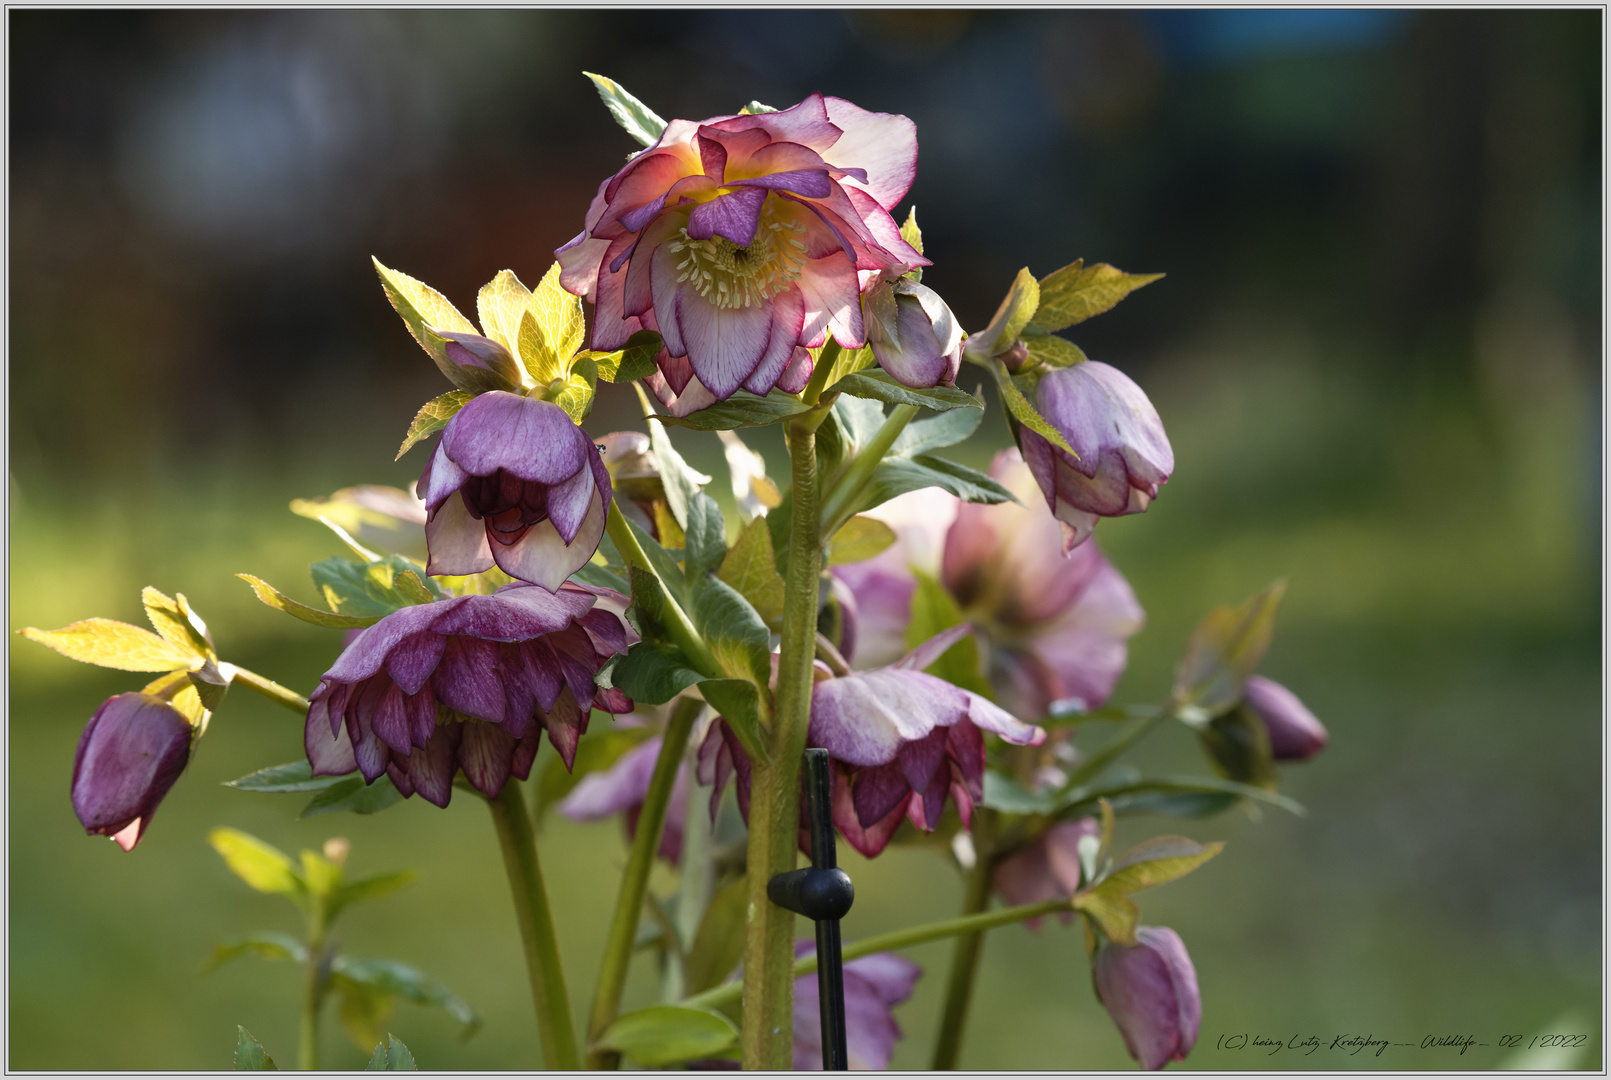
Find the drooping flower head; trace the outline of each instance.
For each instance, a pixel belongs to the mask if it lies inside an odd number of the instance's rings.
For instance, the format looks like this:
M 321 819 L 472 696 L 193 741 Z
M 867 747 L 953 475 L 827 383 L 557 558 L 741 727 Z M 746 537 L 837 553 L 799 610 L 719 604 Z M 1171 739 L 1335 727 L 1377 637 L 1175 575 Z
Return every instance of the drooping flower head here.
M 1156 411 L 1140 387 L 1116 368 L 1094 360 L 1045 373 L 1036 390 L 1036 407 L 1073 448 L 1073 456 L 1025 426 L 1018 433 L 1023 456 L 1055 517 L 1062 525 L 1066 550 L 1089 538 L 1098 518 L 1143 512 L 1174 470 L 1173 452 Z
M 916 964 L 894 953 L 876 953 L 843 963 L 845 1028 L 848 1065 L 851 1070 L 888 1070 L 895 1043 L 903 1035 L 893 1015 L 893 1007 L 909 999 L 923 970 Z M 821 1071 L 823 1067 L 818 981 L 815 974 L 797 977 L 794 988 L 793 1070 L 797 1071 Z M 815 942 L 797 941 L 795 951 L 796 958 L 815 952 Z
M 892 271 L 896 275 L 929 262 L 903 240 L 890 213 L 912 184 L 917 154 L 914 124 L 903 116 L 870 112 L 842 99 L 815 94 L 785 111 L 672 121 L 655 142 L 599 187 L 579 235 L 557 251 L 563 286 L 597 305 L 591 343 L 595 350 L 617 350 L 639 329 L 657 330 L 664 341 L 659 375 L 648 380 L 663 402 L 685 412 L 744 388 L 762 395 L 778 384 L 799 390 L 809 375 L 810 356 L 800 348 L 821 346 L 830 332 L 843 347 L 864 346 L 860 272 Z
M 125 851 L 132 850 L 141 839 L 155 810 L 187 765 L 194 730 L 187 718 L 169 703 L 153 695 L 130 692 L 111 697 L 96 711 L 80 738 L 74 762 L 72 789 L 73 808 L 88 834 L 109 836 Z
M 512 576 L 553 591 L 592 557 L 602 537 L 612 494 L 608 471 L 593 443 L 558 404 L 504 391 L 491 391 L 473 398 L 448 422 L 416 487 L 427 508 L 428 574 L 475 575 L 496 565 Z
M 1009 905 L 1024 905 L 1073 895 L 1079 888 L 1083 874 L 1080 853 L 1081 842 L 1090 837 L 1099 837 L 1101 830 L 1095 819 L 1086 818 L 1076 821 L 1058 822 L 1031 842 L 1000 862 L 994 870 L 992 882 L 995 889 Z M 1057 915 L 1065 925 L 1072 920 L 1073 911 L 1064 911 Z M 1038 931 L 1041 920 L 1037 918 L 1026 921 L 1029 928 Z
M 1194 967 L 1179 935 L 1167 927 L 1138 927 L 1135 947 L 1106 941 L 1098 950 L 1093 961 L 1093 975 L 1098 995 L 1118 1028 L 1131 1055 L 1147 1070 L 1159 1070 L 1170 1060 L 1183 1061 L 1196 1042 L 1201 1018 L 1201 1003 Z
M 489 595 L 473 595 L 402 608 L 364 630 L 345 650 L 311 696 L 304 743 L 314 775 L 343 775 L 358 768 L 370 783 L 386 773 L 405 797 L 417 793 L 439 806 L 448 805 L 454 773 L 461 768 L 472 785 L 489 798 L 497 795 L 511 774 L 526 779 L 544 729 L 569 769 L 593 707 L 625 713 L 632 705 L 619 691 L 598 688 L 594 677 L 609 657 L 627 649 L 628 631 L 617 613 L 627 602 L 617 594 L 566 584 L 555 593 L 518 582 Z

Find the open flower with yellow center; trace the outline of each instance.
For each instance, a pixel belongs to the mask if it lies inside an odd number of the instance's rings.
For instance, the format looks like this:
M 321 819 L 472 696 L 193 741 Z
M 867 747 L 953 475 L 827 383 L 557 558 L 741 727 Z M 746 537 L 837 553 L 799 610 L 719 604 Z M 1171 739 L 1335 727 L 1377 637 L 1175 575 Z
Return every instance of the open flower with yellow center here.
M 860 300 L 861 280 L 883 270 L 894 276 L 929 262 L 903 239 L 890 211 L 906 193 L 916 172 L 915 125 L 904 116 L 870 112 L 842 99 L 815 94 L 786 111 L 717 117 L 700 122 L 673 120 L 654 143 L 601 185 L 578 236 L 557 251 L 564 288 L 595 303 L 592 348 L 615 350 L 641 329 L 658 330 L 664 342 L 657 374 L 646 381 L 671 411 L 683 414 L 744 389 L 763 395 L 777 385 L 797 392 L 809 378 L 812 357 L 804 350 L 824 345 L 830 332 L 842 347 L 866 345 Z

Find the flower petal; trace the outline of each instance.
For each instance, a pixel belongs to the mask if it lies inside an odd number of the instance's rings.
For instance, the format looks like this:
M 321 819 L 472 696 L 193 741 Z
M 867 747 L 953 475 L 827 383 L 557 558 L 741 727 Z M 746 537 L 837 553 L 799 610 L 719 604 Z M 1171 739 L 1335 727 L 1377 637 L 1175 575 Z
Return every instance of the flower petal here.
M 842 98 L 829 96 L 824 99 L 827 118 L 844 133 L 823 155 L 828 161 L 837 165 L 865 170 L 866 181 L 860 185 L 887 210 L 893 210 L 910 188 L 915 177 L 918 154 L 916 127 L 912 120 L 902 115 L 867 111 Z
M 676 307 L 678 324 L 690 363 L 702 383 L 720 400 L 727 400 L 754 371 L 766 353 L 772 332 L 774 300 L 757 307 L 717 308 L 692 288 L 682 288 L 677 292 Z

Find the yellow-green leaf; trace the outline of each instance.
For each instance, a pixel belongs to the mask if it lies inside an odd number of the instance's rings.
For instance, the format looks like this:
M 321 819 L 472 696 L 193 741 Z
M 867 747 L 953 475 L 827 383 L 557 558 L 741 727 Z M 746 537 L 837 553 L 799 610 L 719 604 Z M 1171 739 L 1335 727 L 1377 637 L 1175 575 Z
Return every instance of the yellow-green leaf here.
M 422 348 L 434 355 L 432 339 L 423 329 L 427 326 L 436 330 L 479 334 L 479 330 L 467 319 L 439 292 L 407 275 L 384 266 L 378 259 L 372 259 L 381 279 L 388 298 Z
M 384 616 L 352 616 L 336 614 L 319 610 L 292 600 L 262 580 L 250 574 L 241 573 L 236 576 L 246 581 L 263 603 L 311 624 L 325 627 L 345 629 L 367 627 L 379 621 Z
M 418 873 L 409 869 L 370 876 L 359 880 L 341 885 L 334 890 L 327 904 L 327 917 L 333 919 L 336 913 L 346 906 L 379 898 L 405 887 L 418 879 Z
M 876 358 L 869 346 L 856 349 L 840 349 L 832 364 L 831 370 L 822 384 L 830 388 L 848 376 L 872 367 L 876 364 Z
M 758 516 L 747 525 L 725 557 L 717 573 L 718 578 L 744 596 L 770 626 L 776 624 L 782 618 L 784 599 L 784 582 L 776 568 L 772 538 L 765 519 Z
M 921 231 L 917 222 L 915 205 L 909 209 L 907 220 L 900 226 L 900 233 L 903 239 L 921 255 L 923 252 L 923 243 Z M 922 268 L 917 267 L 902 276 L 919 283 L 922 277 Z
M 591 352 L 585 354 L 596 363 L 600 379 L 612 383 L 626 383 L 653 375 L 657 369 L 655 360 L 663 345 L 660 335 L 653 331 L 640 331 L 631 337 L 622 349 L 607 353 Z
M 307 891 L 306 883 L 286 854 L 259 839 L 241 831 L 229 828 L 215 828 L 208 833 L 209 842 L 224 859 L 230 870 L 257 891 L 286 895 L 301 903 Z
M 567 377 L 562 387 L 549 399 L 559 405 L 578 426 L 583 424 L 591 410 L 595 394 L 595 388 L 579 369 Z M 591 363 L 583 358 L 583 362 Z
M 993 356 L 975 358 L 991 372 L 995 379 L 1004 404 L 1013 418 L 1019 423 L 1031 429 L 1060 449 L 1077 456 L 1063 435 L 1048 421 L 1042 416 L 1024 394 L 1001 360 Z
M 552 265 L 530 297 L 528 310 L 534 317 L 536 336 L 534 343 L 540 357 L 535 368 L 531 358 L 527 358 L 524 316 L 522 322 L 521 354 L 538 386 L 569 374 L 571 359 L 582 346 L 585 338 L 585 321 L 581 299 L 565 290 L 559 281 L 560 268 L 557 262 Z M 538 367 L 549 373 L 546 378 L 539 374 Z
M 1034 362 L 1040 366 L 1049 369 L 1057 369 L 1069 367 L 1086 361 L 1087 357 L 1080 348 L 1064 338 L 1049 334 L 1024 333 L 1021 337 Z
M 1162 273 L 1146 274 L 1128 274 L 1105 263 L 1084 267 L 1082 259 L 1047 275 L 1039 284 L 1040 303 L 1033 320 L 1033 329 L 1048 333 L 1076 324 L 1112 308 L 1131 292 L 1163 277 Z
M 890 526 L 878 519 L 863 515 L 854 515 L 832 536 L 828 565 L 842 565 L 860 562 L 875 557 L 893 544 L 897 538 Z
M 184 608 L 176 601 L 153 587 L 147 586 L 142 591 L 142 601 L 149 621 L 160 636 L 178 649 L 198 659 L 202 659 L 212 655 L 210 644 L 206 639 L 191 623 Z
M 197 658 L 193 652 L 181 649 L 155 633 L 123 622 L 98 617 L 76 622 L 56 631 L 44 631 L 31 627 L 21 628 L 18 633 L 31 640 L 47 646 L 72 659 L 82 662 L 121 670 L 151 672 L 188 669 Z
M 478 315 L 484 335 L 501 344 L 514 355 L 519 356 L 518 333 L 522 316 L 529 306 L 531 293 L 511 270 L 501 271 L 478 291 L 477 302 Z
M 656 142 L 667 125 L 661 118 L 612 79 L 588 72 L 583 72 L 593 83 L 610 114 L 624 130 L 643 146 L 649 146 Z
M 187 670 L 177 670 L 160 676 L 141 689 L 142 693 L 162 698 L 183 715 L 200 732 L 204 732 L 208 713 L 202 703 L 200 695 Z
M 443 428 L 475 395 L 465 390 L 456 389 L 442 394 L 428 402 L 419 409 L 412 421 L 405 437 L 394 460 L 399 459 L 415 445 Z
M 1211 716 L 1229 709 L 1242 697 L 1245 680 L 1259 666 L 1272 638 L 1275 615 L 1286 587 L 1285 579 L 1281 579 L 1264 588 L 1239 606 L 1217 606 L 1199 623 L 1190 640 L 1176 675 L 1174 693 L 1176 706 L 1192 706 Z
M 1136 945 L 1135 931 L 1139 920 L 1139 911 L 1135 903 L 1121 892 L 1103 885 L 1076 894 L 1073 900 L 1073 907 L 1094 921 L 1108 939 L 1123 945 Z
M 1039 284 L 1026 267 L 1019 272 L 988 326 L 968 341 L 968 352 L 973 355 L 995 356 L 1011 347 L 1035 314 L 1040 300 Z
M 1164 836 L 1152 838 L 1137 845 L 1121 857 L 1101 884 L 1105 888 L 1127 894 L 1170 882 L 1189 873 L 1220 852 L 1225 844 L 1221 841 L 1203 845 L 1181 836 Z
M 621 1052 L 639 1065 L 652 1068 L 714 1055 L 734 1045 L 738 1036 L 737 1028 L 727 1017 L 713 1010 L 676 1005 L 657 1005 L 626 1014 L 615 1021 L 602 1033 L 597 1044 L 599 1048 Z

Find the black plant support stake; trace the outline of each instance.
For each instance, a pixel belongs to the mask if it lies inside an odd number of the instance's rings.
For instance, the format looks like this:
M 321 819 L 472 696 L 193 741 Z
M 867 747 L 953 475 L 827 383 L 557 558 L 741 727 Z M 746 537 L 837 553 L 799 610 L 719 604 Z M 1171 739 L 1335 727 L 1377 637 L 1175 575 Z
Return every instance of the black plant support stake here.
M 777 905 L 815 921 L 821 1036 L 824 1070 L 848 1070 L 840 925 L 840 919 L 851 909 L 855 889 L 849 876 L 837 867 L 834 829 L 831 817 L 830 769 L 827 750 L 807 749 L 804 758 L 804 789 L 808 799 L 812 866 L 776 875 L 768 881 L 768 897 Z

